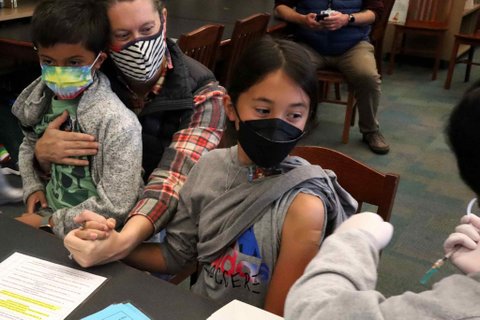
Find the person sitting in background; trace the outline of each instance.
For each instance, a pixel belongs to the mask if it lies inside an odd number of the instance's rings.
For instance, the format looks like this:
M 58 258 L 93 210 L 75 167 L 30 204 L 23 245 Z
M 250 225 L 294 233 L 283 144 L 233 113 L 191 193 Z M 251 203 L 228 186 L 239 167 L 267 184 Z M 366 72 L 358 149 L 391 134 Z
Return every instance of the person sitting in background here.
M 173 40 L 167 38 L 167 11 L 162 0 L 108 0 L 103 2 L 107 7 L 108 17 L 111 29 L 109 57 L 102 68 L 111 82 L 112 88 L 127 107 L 137 113 L 142 129 L 144 178 L 149 179 L 139 200 L 127 217 L 124 225 L 118 237 L 107 237 L 99 250 L 89 257 L 99 264 L 123 259 L 140 243 L 159 233 L 173 217 L 177 209 L 178 195 L 191 169 L 203 154 L 217 147 L 223 133 L 225 118 L 222 102 L 225 91 L 217 82 L 212 72 L 199 62 L 183 54 Z M 71 157 L 92 155 L 97 152 L 98 144 L 93 136 L 85 134 L 74 134 L 58 130 L 59 122 L 49 126 L 36 145 L 35 155 L 38 162 L 69 164 L 88 166 L 89 162 Z M 81 212 L 81 222 L 87 227 L 97 219 L 104 218 L 93 211 Z M 105 236 L 108 230 L 95 233 L 87 228 L 83 239 L 96 240 Z M 130 56 L 136 57 L 133 62 Z
M 37 49 L 42 72 L 42 76 L 31 84 L 19 95 L 12 108 L 12 112 L 19 120 L 25 135 L 19 154 L 19 161 L 27 210 L 18 220 L 35 227 L 51 228 L 56 235 L 63 238 L 65 234 L 79 225 L 74 222 L 74 217 L 84 210 L 96 211 L 106 217 L 113 217 L 122 222 L 136 202 L 143 186 L 141 160 L 142 147 L 140 123 L 134 113 L 126 108 L 111 89 L 109 79 L 98 70 L 106 57 L 105 51 L 108 42 L 109 26 L 105 8 L 99 0 L 44 0 L 36 6 L 32 19 L 32 40 Z M 96 155 L 89 158 L 89 166 L 40 163 L 41 168 L 37 167 L 34 155 L 35 145 L 50 123 L 63 115 L 69 119 L 61 125 L 63 130 L 75 133 L 84 133 L 95 136 L 101 147 Z
M 303 44 L 310 54 L 311 58 L 319 69 L 334 68 L 339 70 L 353 87 L 358 108 L 359 118 L 359 128 L 363 136 L 363 140 L 375 154 L 386 154 L 391 149 L 380 131 L 377 115 L 381 91 L 381 81 L 377 69 L 373 46 L 369 41 L 370 26 L 375 20 L 380 18 L 383 12 L 383 2 L 379 0 L 360 0 L 356 1 L 334 0 L 320 0 L 316 1 L 306 0 L 275 0 L 275 12 L 277 16 L 293 24 L 294 29 L 293 36 L 295 40 Z
M 168 225 L 164 243 L 142 243 L 124 261 L 142 270 L 174 274 L 193 263 L 200 265 L 198 279 L 191 289 L 196 293 L 224 303 L 237 299 L 282 315 L 285 297 L 291 284 L 302 274 L 306 265 L 314 255 L 326 234 L 355 212 L 358 203 L 335 181 L 333 172 L 309 164 L 301 158 L 287 156 L 295 145 L 312 126 L 317 109 L 317 84 L 316 73 L 303 48 L 294 42 L 266 37 L 251 46 L 239 61 L 224 101 L 227 115 L 238 138 L 238 144 L 230 148 L 212 150 L 201 158 L 192 170 L 180 193 L 178 212 Z M 63 242 L 79 264 L 87 268 L 95 263 L 95 253 L 105 242 L 84 240 L 77 235 L 87 231 L 78 229 L 69 233 Z M 118 233 L 111 231 L 109 238 L 117 237 Z
M 384 222 L 377 214 L 365 213 L 354 216 L 341 225 L 332 236 L 328 237 L 317 255 L 307 267 L 305 272 L 295 284 L 288 295 L 285 307 L 285 319 L 306 320 L 323 319 L 327 314 L 329 319 L 480 319 L 479 299 L 480 295 L 480 217 L 470 213 L 461 218 L 460 224 L 444 243 L 445 254 L 450 256 L 450 261 L 465 274 L 452 275 L 434 284 L 432 290 L 419 293 L 407 292 L 397 296 L 386 298 L 379 292 L 374 290 L 377 276 L 377 266 L 379 258 L 379 251 L 387 245 L 392 235 L 393 229 L 391 225 Z M 480 81 L 467 92 L 451 114 L 447 129 L 447 135 L 456 158 L 461 177 L 477 196 L 480 196 L 480 133 L 478 124 L 480 120 Z

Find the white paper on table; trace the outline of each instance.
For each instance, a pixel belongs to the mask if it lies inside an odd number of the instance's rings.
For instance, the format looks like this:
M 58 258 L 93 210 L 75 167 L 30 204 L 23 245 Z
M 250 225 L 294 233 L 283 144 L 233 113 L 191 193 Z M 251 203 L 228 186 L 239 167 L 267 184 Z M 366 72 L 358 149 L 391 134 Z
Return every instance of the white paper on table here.
M 58 320 L 63 319 L 70 313 L 104 282 L 106 278 L 30 256 L 16 252 L 0 263 L 0 319 L 39 319 Z
M 279 320 L 284 318 L 251 305 L 238 300 L 234 300 L 229 303 L 218 310 L 211 315 L 207 320 L 222 320 L 226 319 L 233 320 L 246 320 L 244 319 L 253 320 Z

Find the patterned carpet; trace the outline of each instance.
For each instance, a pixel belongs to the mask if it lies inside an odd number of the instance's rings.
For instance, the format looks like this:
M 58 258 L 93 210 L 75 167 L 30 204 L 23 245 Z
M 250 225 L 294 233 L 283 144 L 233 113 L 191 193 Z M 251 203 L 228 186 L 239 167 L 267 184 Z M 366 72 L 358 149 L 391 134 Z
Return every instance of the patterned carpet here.
M 362 141 L 357 125 L 351 128 L 350 141 L 346 146 L 341 143 L 341 135 L 344 113 L 344 106 L 329 104 L 319 106 L 319 125 L 312 134 L 304 140 L 302 144 L 326 146 L 339 150 L 384 172 L 394 172 L 400 174 L 400 181 L 391 221 L 395 228 L 394 241 L 383 251 L 379 271 L 378 289 L 388 297 L 408 290 L 416 292 L 430 288 L 419 285 L 419 280 L 434 261 L 443 255 L 442 246 L 443 242 L 465 212 L 466 205 L 473 196 L 472 192 L 464 186 L 459 177 L 453 155 L 445 141 L 444 128 L 450 112 L 463 93 L 471 83 L 463 83 L 465 65 L 457 65 L 451 90 L 444 90 L 443 86 L 447 70 L 441 70 L 437 81 L 431 81 L 431 66 L 412 66 L 404 63 L 398 66 L 393 75 L 383 75 L 381 104 L 378 115 L 382 132 L 392 147 L 389 154 L 382 156 L 371 153 Z M 432 280 L 437 280 L 444 276 L 457 271 L 452 265 L 446 264 Z M 478 79 L 480 69 L 473 68 L 471 79 Z
M 472 193 L 465 187 L 459 178 L 453 156 L 445 142 L 444 133 L 445 122 L 451 110 L 469 84 L 463 83 L 464 65 L 457 65 L 454 81 L 449 91 L 442 89 L 447 70 L 441 70 L 438 81 L 430 81 L 431 71 L 430 66 L 415 66 L 403 64 L 398 66 L 394 74 L 384 76 L 382 88 L 383 93 L 379 113 L 381 129 L 391 145 L 391 151 L 388 155 L 380 156 L 371 153 L 361 141 L 361 136 L 356 125 L 351 130 L 350 143 L 344 146 L 341 142 L 341 132 L 343 124 L 344 110 L 343 106 L 323 104 L 319 107 L 319 125 L 312 134 L 303 140 L 303 144 L 321 145 L 337 149 L 380 170 L 398 173 L 401 177 L 391 221 L 396 229 L 392 243 L 383 251 L 380 264 L 378 289 L 387 296 L 393 295 L 409 290 L 417 292 L 425 289 L 418 281 L 434 261 L 442 256 L 442 243 L 464 213 L 467 202 L 473 197 Z M 23 212 L 23 205 L 0 206 L 3 214 L 14 216 Z M 457 270 L 448 264 L 435 276 L 434 281 Z M 480 68 L 473 68 L 472 80 L 479 77 Z M 16 185 L 20 184 L 18 177 L 9 176 L 10 181 Z

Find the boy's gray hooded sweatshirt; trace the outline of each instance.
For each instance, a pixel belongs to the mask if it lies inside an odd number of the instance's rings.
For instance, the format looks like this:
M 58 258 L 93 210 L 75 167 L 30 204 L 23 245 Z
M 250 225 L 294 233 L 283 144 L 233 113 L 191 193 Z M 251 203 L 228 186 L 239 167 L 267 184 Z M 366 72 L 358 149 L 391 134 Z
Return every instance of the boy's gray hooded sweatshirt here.
M 92 197 L 72 208 L 63 208 L 53 212 L 54 233 L 61 237 L 77 226 L 72 219 L 85 209 L 93 211 L 106 217 L 116 218 L 117 223 L 123 222 L 137 200 L 143 185 L 141 174 L 142 164 L 142 153 L 141 126 L 135 114 L 129 110 L 111 90 L 109 79 L 98 70 L 94 77 L 94 81 L 82 95 L 77 108 L 77 119 L 82 132 L 94 136 L 99 145 L 98 154 L 89 158 L 91 175 L 97 189 L 98 197 Z M 36 170 L 34 155 L 35 144 L 39 137 L 33 132 L 33 127 L 39 123 L 44 115 L 49 109 L 53 93 L 39 77 L 21 93 L 12 107 L 12 112 L 19 120 L 25 135 L 24 139 L 19 152 L 19 168 L 22 176 L 25 202 L 32 193 L 40 190 L 45 192 L 46 181 L 41 178 L 42 174 Z

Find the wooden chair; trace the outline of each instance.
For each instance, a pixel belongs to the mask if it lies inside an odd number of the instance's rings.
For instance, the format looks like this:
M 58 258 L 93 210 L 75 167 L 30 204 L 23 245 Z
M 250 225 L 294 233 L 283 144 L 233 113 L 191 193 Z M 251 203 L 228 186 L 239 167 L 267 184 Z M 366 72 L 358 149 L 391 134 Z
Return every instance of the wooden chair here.
M 222 46 L 225 46 L 226 50 L 225 54 L 227 58 L 224 74 L 222 78 L 222 83 L 226 86 L 228 86 L 234 67 L 245 50 L 250 44 L 261 37 L 266 34 L 268 25 L 270 18 L 270 13 L 258 13 L 243 19 L 237 20 L 236 22 L 230 39 L 222 41 Z
M 454 71 L 455 65 L 458 63 L 463 63 L 467 64 L 465 76 L 464 81 L 468 82 L 470 78 L 471 68 L 472 65 L 480 65 L 480 63 L 474 62 L 473 59 L 475 48 L 480 45 L 480 15 L 478 15 L 477 22 L 474 30 L 472 34 L 460 33 L 455 35 L 455 39 L 454 44 L 450 58 L 449 67 L 447 76 L 444 87 L 446 89 L 450 89 L 450 87 Z M 458 50 L 461 45 L 466 45 L 470 46 L 467 55 L 467 59 L 461 59 L 457 60 Z
M 4 57 L 16 62 L 19 64 L 23 63 L 28 62 L 38 63 L 38 56 L 31 41 L 21 41 L 17 40 L 0 38 L 0 58 Z
M 31 41 L 25 41 L 10 39 L 0 38 L 0 88 L 12 93 L 19 93 L 33 80 L 40 75 L 40 69 L 38 56 Z
M 218 24 L 210 24 L 201 27 L 186 34 L 182 34 L 179 38 L 177 43 L 181 50 L 187 55 L 207 66 L 210 70 L 214 70 L 218 50 L 223 35 L 224 25 Z
M 312 146 L 298 146 L 293 149 L 292 155 L 300 156 L 313 164 L 319 165 L 323 168 L 333 170 L 336 174 L 340 185 L 354 197 L 360 203 L 357 212 L 361 212 L 363 202 L 377 206 L 377 212 L 385 221 L 389 221 L 390 219 L 398 184 L 400 178 L 398 174 L 388 173 L 382 173 L 340 152 L 328 148 Z
M 342 143 L 347 144 L 349 140 L 350 127 L 355 125 L 355 113 L 356 109 L 353 86 L 349 84 L 345 76 L 339 71 L 335 69 L 319 69 L 317 72 L 318 79 L 321 84 L 320 89 L 320 93 L 321 101 L 331 103 L 344 105 L 346 106 L 346 110 L 342 135 Z M 384 6 L 384 11 L 381 17 L 378 18 L 372 26 L 370 33 L 370 40 L 375 49 L 374 53 L 378 72 L 381 76 L 382 72 L 383 46 L 383 42 L 385 31 L 390 13 L 393 7 L 395 0 L 383 0 Z M 347 100 L 342 100 L 340 93 L 340 87 L 343 83 L 347 86 Z M 335 97 L 330 97 L 329 92 L 332 84 L 335 89 Z
M 390 61 L 388 74 L 392 74 L 394 69 L 395 61 L 395 57 L 397 53 L 410 53 L 423 56 L 433 56 L 435 60 L 432 75 L 432 80 L 436 79 L 440 61 L 440 57 L 443 47 L 443 40 L 448 29 L 449 19 L 449 15 L 453 1 L 451 0 L 415 0 L 409 2 L 405 25 L 395 25 L 394 35 L 390 55 Z M 420 36 L 434 39 L 435 42 L 433 51 L 430 45 L 419 44 L 416 48 L 410 48 L 406 46 L 407 40 L 407 35 L 412 36 Z

